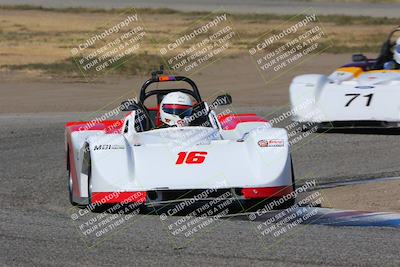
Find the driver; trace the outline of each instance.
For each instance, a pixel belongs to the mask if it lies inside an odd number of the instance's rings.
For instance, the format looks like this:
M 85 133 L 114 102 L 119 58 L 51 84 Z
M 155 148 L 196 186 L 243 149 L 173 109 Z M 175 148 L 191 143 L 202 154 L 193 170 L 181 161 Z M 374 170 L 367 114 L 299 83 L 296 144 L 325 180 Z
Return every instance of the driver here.
M 184 120 L 192 115 L 193 108 L 191 99 L 189 95 L 181 92 L 174 92 L 166 94 L 161 102 L 160 107 L 160 118 L 162 122 L 166 125 L 171 126 L 177 126 L 179 127 L 184 126 L 188 126 L 188 120 Z
M 398 38 L 395 45 L 394 44 L 393 51 L 393 60 L 391 61 L 386 62 L 384 65 L 384 69 L 387 70 L 396 69 L 400 69 L 400 38 Z

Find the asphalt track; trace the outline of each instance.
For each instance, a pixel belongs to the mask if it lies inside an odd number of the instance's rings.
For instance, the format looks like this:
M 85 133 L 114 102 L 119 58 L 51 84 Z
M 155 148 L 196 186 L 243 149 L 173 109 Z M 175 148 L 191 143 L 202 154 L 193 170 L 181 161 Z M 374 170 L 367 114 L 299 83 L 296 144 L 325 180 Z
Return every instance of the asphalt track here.
M 138 215 L 136 219 L 110 237 L 89 247 L 71 218 L 71 212 L 67 197 L 63 145 L 64 145 L 63 126 L 66 121 L 82 118 L 84 114 L 50 113 L 32 114 L 5 114 L 0 116 L 0 178 L 1 182 L 0 193 L 0 265 L 94 265 L 101 266 L 114 264 L 139 265 L 238 265 L 310 266 L 321 265 L 339 266 L 360 265 L 399 266 L 400 231 L 395 227 L 342 226 L 303 224 L 297 226 L 289 233 L 278 238 L 262 236 L 257 229 L 258 220 L 252 222 L 245 216 L 221 220 L 213 227 L 190 240 L 175 240 L 158 215 Z M 398 163 L 400 152 L 397 135 L 345 134 L 332 133 L 318 136 L 293 152 L 296 177 L 305 177 L 309 174 L 320 183 L 389 176 L 399 176 L 400 170 Z M 169 217 L 170 222 L 177 221 L 182 217 Z

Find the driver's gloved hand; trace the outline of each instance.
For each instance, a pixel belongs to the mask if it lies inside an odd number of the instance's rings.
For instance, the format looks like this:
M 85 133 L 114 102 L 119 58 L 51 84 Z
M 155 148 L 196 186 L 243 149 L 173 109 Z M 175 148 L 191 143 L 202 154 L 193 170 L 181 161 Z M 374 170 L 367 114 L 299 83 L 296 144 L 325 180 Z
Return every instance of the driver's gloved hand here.
M 392 61 L 387 61 L 389 62 L 384 63 L 384 65 L 383 69 L 386 70 L 390 70 L 397 69 L 397 65 L 396 62 Z

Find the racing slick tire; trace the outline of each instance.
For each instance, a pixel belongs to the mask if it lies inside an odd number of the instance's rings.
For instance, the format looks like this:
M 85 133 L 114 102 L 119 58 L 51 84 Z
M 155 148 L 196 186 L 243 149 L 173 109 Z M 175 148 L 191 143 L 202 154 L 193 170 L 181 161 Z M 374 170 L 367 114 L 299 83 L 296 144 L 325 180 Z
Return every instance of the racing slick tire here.
M 67 152 L 67 179 L 68 177 L 67 183 L 68 187 L 69 201 L 72 206 L 76 206 L 79 204 L 75 202 L 73 200 L 73 182 L 71 173 L 70 168 L 70 158 L 69 149 Z

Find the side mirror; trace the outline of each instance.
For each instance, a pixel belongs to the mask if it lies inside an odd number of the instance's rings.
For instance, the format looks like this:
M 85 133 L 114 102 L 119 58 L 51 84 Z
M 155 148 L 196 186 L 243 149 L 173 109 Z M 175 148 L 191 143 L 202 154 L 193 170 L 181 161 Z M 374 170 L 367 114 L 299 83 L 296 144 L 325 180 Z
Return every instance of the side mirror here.
M 136 103 L 130 100 L 126 100 L 121 103 L 121 111 L 132 111 L 139 110 L 140 108 L 140 106 Z
M 214 109 L 215 108 L 219 106 L 228 105 L 232 104 L 232 98 L 229 94 L 225 94 L 223 95 L 217 96 L 215 100 L 214 100 L 211 105 Z
M 362 54 L 356 54 L 352 55 L 352 61 L 355 62 L 366 62 L 368 60 L 366 56 Z

